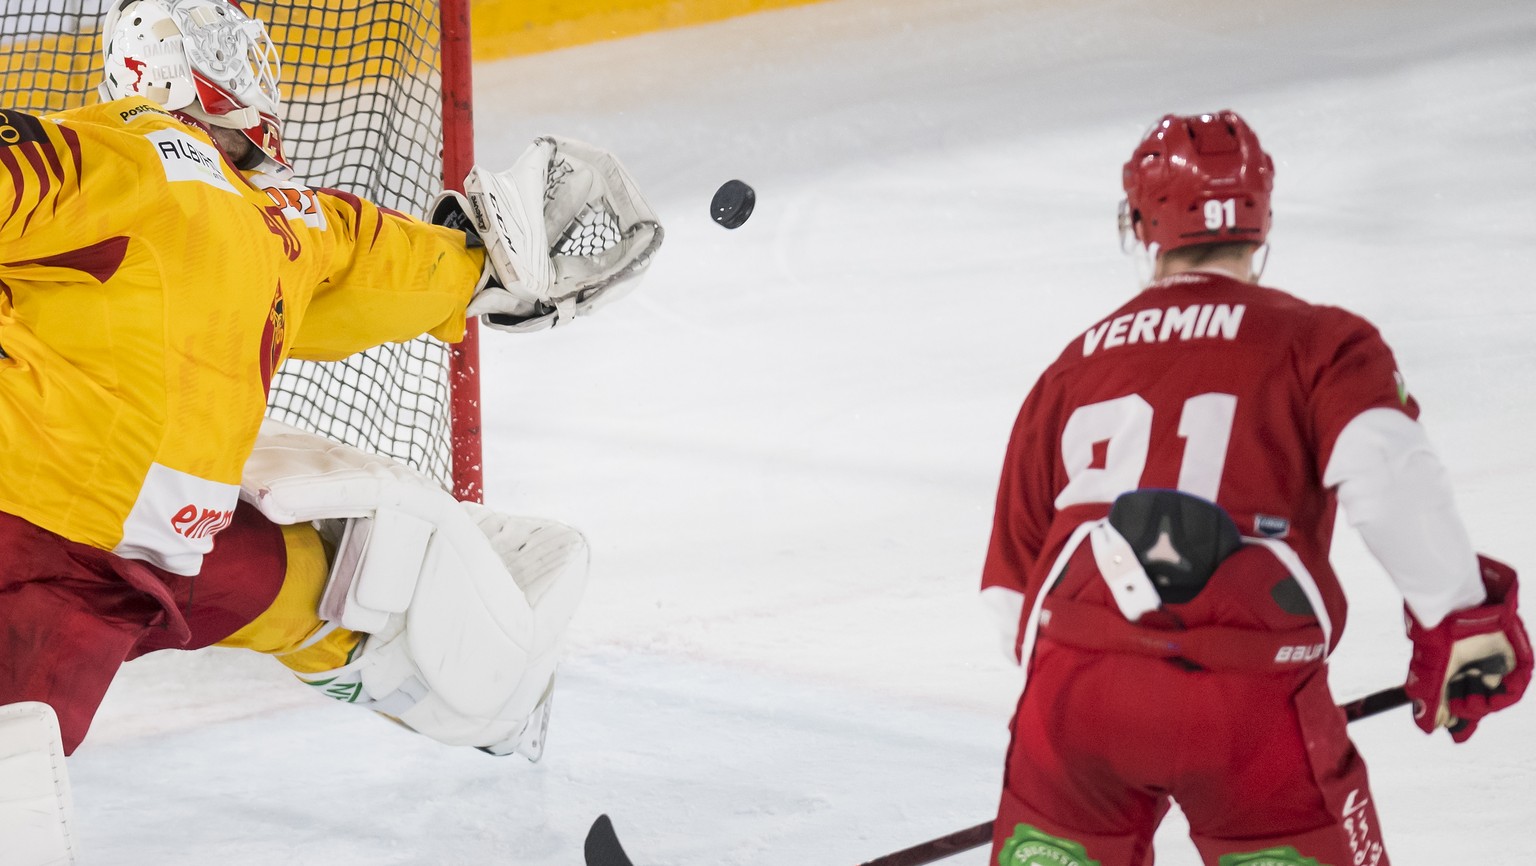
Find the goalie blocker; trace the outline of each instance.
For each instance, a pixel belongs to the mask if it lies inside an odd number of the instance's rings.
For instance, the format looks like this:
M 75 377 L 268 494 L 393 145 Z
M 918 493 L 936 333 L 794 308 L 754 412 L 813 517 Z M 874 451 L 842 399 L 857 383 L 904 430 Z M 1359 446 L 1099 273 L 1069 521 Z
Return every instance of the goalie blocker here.
M 487 251 L 485 271 L 466 312 L 493 328 L 517 332 L 542 330 L 588 314 L 633 290 L 663 241 L 663 228 L 625 168 L 608 151 L 574 140 L 546 135 L 535 140 L 508 170 L 496 174 L 476 165 L 464 179 L 464 193 L 442 192 L 428 210 L 430 222 L 466 231 L 471 245 L 482 244 Z
M 279 524 L 314 523 L 336 548 L 320 614 L 330 625 L 310 638 L 310 645 L 338 626 L 367 634 L 344 668 L 300 676 L 333 698 L 370 708 L 444 744 L 473 746 L 500 756 L 516 751 L 535 761 L 541 754 L 561 637 L 583 593 L 587 570 L 586 541 L 576 529 L 552 521 L 504 515 L 473 503 L 459 503 L 432 481 L 394 462 L 267 420 L 242 478 L 242 496 Z

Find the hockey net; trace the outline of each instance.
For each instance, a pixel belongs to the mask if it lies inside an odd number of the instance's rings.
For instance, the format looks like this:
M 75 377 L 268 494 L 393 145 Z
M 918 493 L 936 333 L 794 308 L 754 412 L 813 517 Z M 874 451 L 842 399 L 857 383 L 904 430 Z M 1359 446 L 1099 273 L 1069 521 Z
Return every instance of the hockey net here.
M 445 151 L 461 177 L 470 158 L 457 148 L 467 148 L 467 124 L 467 92 L 444 99 L 444 82 L 467 91 L 467 79 L 444 73 L 444 23 L 462 25 L 462 0 L 243 0 L 242 9 L 265 22 L 281 54 L 284 97 L 284 144 L 294 167 L 309 185 L 345 190 L 399 211 L 419 214 L 443 186 Z M 457 349 L 427 337 L 382 347 L 336 362 L 289 361 L 273 379 L 267 416 L 406 463 L 433 477 L 461 498 L 479 498 L 478 418 L 464 418 L 475 399 L 473 340 Z M 0 0 L 0 99 L 7 107 L 39 114 L 94 102 L 100 77 L 99 30 L 108 0 Z M 457 102 L 458 116 L 444 120 L 444 105 Z

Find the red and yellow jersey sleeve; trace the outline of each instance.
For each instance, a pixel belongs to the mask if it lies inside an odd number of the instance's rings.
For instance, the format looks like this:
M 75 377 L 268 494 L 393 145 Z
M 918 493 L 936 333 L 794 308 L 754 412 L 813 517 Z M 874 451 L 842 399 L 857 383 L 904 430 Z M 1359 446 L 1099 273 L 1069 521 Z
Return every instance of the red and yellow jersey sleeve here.
M 76 131 L 43 118 L 15 111 L 0 111 L 0 168 L 6 179 L 0 186 L 0 241 L 7 251 L 29 244 L 46 245 L 70 233 L 69 225 L 90 217 L 78 192 L 81 178 L 82 142 Z
M 319 238 L 328 251 L 329 267 L 309 299 L 302 324 L 291 345 L 292 356 L 312 360 L 335 360 L 382 343 L 409 340 L 426 333 L 446 342 L 458 342 L 466 331 L 464 310 L 484 265 L 484 250 L 466 248 L 463 232 L 431 225 L 342 191 L 325 189 L 314 191 L 326 225 Z

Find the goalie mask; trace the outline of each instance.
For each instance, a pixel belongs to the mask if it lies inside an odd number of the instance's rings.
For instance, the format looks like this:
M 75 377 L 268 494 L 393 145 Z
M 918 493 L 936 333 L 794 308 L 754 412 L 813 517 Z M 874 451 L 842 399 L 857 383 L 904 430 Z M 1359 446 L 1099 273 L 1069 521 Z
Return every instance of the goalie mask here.
M 137 95 L 212 126 L 241 130 L 256 148 L 239 167 L 248 171 L 268 163 L 288 168 L 289 164 L 282 148 L 277 53 L 262 23 L 245 15 L 235 4 L 221 0 L 123 0 L 109 8 L 102 30 L 103 80 L 99 90 L 104 101 Z
M 1216 113 L 1187 116 L 1167 115 L 1151 128 L 1123 168 L 1123 182 L 1126 198 L 1121 206 L 1120 223 L 1122 246 L 1128 247 L 1135 237 L 1135 226 L 1141 225 L 1141 242 L 1154 254 L 1192 245 L 1234 242 L 1264 244 L 1271 222 L 1270 195 L 1273 185 L 1274 163 L 1262 149 L 1255 133 L 1240 116 L 1230 110 Z

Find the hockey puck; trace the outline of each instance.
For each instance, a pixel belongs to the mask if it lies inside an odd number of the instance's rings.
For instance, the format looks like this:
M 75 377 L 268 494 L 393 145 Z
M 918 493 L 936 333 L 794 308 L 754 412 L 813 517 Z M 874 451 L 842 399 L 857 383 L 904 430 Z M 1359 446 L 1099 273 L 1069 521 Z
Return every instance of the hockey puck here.
M 716 192 L 711 202 L 710 213 L 715 222 L 728 229 L 734 229 L 744 224 L 753 212 L 755 201 L 755 190 L 743 181 L 733 179 L 723 184 Z

